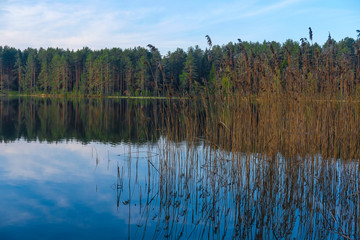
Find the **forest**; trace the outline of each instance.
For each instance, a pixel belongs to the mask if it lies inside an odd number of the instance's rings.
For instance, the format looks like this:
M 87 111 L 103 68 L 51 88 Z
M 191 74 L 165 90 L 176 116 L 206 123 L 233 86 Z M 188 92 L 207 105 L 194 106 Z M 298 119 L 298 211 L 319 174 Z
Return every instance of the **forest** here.
M 258 96 L 265 93 L 287 94 L 293 96 L 305 95 L 310 96 L 326 96 L 333 97 L 360 96 L 360 35 L 357 40 L 347 37 L 337 43 L 329 33 L 328 40 L 321 46 L 313 41 L 313 33 L 309 27 L 309 36 L 298 41 L 288 40 L 283 43 L 265 41 L 262 43 L 237 40 L 222 46 L 212 44 L 211 38 L 207 35 L 204 40 L 209 44 L 205 51 L 197 46 L 191 47 L 186 51 L 180 48 L 163 56 L 155 46 L 151 45 L 129 49 L 114 48 L 110 49 L 92 50 L 87 47 L 79 50 L 66 50 L 58 48 L 37 49 L 29 48 L 22 50 L 7 46 L 0 46 L 0 94 L 46 94 L 96 96 L 127 96 L 190 97 L 202 94 L 216 94 L 225 95 L 237 92 L 243 96 Z

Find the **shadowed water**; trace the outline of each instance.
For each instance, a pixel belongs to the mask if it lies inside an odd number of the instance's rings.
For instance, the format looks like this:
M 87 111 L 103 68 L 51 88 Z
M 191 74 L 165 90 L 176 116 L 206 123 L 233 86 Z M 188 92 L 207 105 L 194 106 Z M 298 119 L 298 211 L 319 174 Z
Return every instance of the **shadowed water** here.
M 237 101 L 229 105 L 218 104 L 214 101 L 166 100 L 130 100 L 88 99 L 74 100 L 21 98 L 0 100 L 1 119 L 0 126 L 0 205 L 0 239 L 77 239 L 81 238 L 94 239 L 234 239 L 292 239 L 359 239 L 359 153 L 360 136 L 359 103 L 279 101 L 265 101 L 254 103 L 246 101 Z

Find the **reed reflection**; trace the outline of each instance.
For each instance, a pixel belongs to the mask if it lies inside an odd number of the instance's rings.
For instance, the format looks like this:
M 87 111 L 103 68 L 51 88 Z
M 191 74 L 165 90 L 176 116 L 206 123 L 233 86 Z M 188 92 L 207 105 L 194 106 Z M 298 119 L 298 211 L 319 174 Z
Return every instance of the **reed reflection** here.
M 132 158 L 118 166 L 117 183 L 117 205 L 123 211 L 128 211 L 129 217 L 128 222 L 130 238 L 166 237 L 175 238 L 244 238 L 248 239 L 269 238 L 309 238 L 321 239 L 343 237 L 352 239 L 359 237 L 359 175 L 357 162 L 342 162 L 338 160 L 325 160 L 318 156 L 311 158 L 289 160 L 279 154 L 273 159 L 263 158 L 260 154 L 238 155 L 229 154 L 218 150 L 213 150 L 211 146 L 202 145 L 196 148 L 186 148 L 184 152 L 165 141 L 158 144 L 162 147 L 157 157 Z M 139 168 L 143 169 L 142 174 L 147 167 L 147 176 L 139 175 Z M 130 225 L 136 225 L 137 229 L 130 230 Z

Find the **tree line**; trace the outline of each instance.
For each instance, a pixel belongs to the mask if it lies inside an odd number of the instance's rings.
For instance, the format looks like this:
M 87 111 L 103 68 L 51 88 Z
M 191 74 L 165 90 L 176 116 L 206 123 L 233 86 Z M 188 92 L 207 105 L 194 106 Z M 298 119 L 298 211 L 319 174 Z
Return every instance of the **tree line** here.
M 143 96 L 193 96 L 204 93 L 217 94 L 227 94 L 236 92 L 246 95 L 266 93 L 312 94 L 337 95 L 343 96 L 360 94 L 360 40 L 347 37 L 337 43 L 329 34 L 328 40 L 321 46 L 316 43 L 312 43 L 312 31 L 309 27 L 309 39 L 301 37 L 300 41 L 288 40 L 283 43 L 263 41 L 263 43 L 242 41 L 232 42 L 222 46 L 212 44 L 210 37 L 206 36 L 208 47 L 204 50 L 197 46 L 191 47 L 186 51 L 179 48 L 162 56 L 156 47 L 150 44 L 146 47 L 138 47 L 130 49 L 124 49 L 117 48 L 98 50 L 92 50 L 87 47 L 76 51 L 57 48 L 39 49 L 30 48 L 21 50 L 6 46 L 0 46 L 0 92 L 17 92 L 23 94 L 54 94 Z

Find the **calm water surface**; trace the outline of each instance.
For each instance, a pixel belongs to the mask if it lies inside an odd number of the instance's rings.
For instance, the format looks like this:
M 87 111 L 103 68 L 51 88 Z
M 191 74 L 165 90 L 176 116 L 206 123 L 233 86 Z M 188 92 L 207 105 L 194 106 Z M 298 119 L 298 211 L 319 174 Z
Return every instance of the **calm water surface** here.
M 277 107 L 246 103 L 237 110 L 221 112 L 222 120 L 210 121 L 210 113 L 204 109 L 204 104 L 164 100 L 150 101 L 95 99 L 70 100 L 21 98 L 23 99 L 0 99 L 1 108 L 0 131 L 0 222 L 0 239 L 200 239 L 258 239 L 359 239 L 359 150 L 359 120 L 357 116 L 346 118 L 344 113 L 357 115 L 359 106 L 295 106 L 293 111 L 286 106 Z

